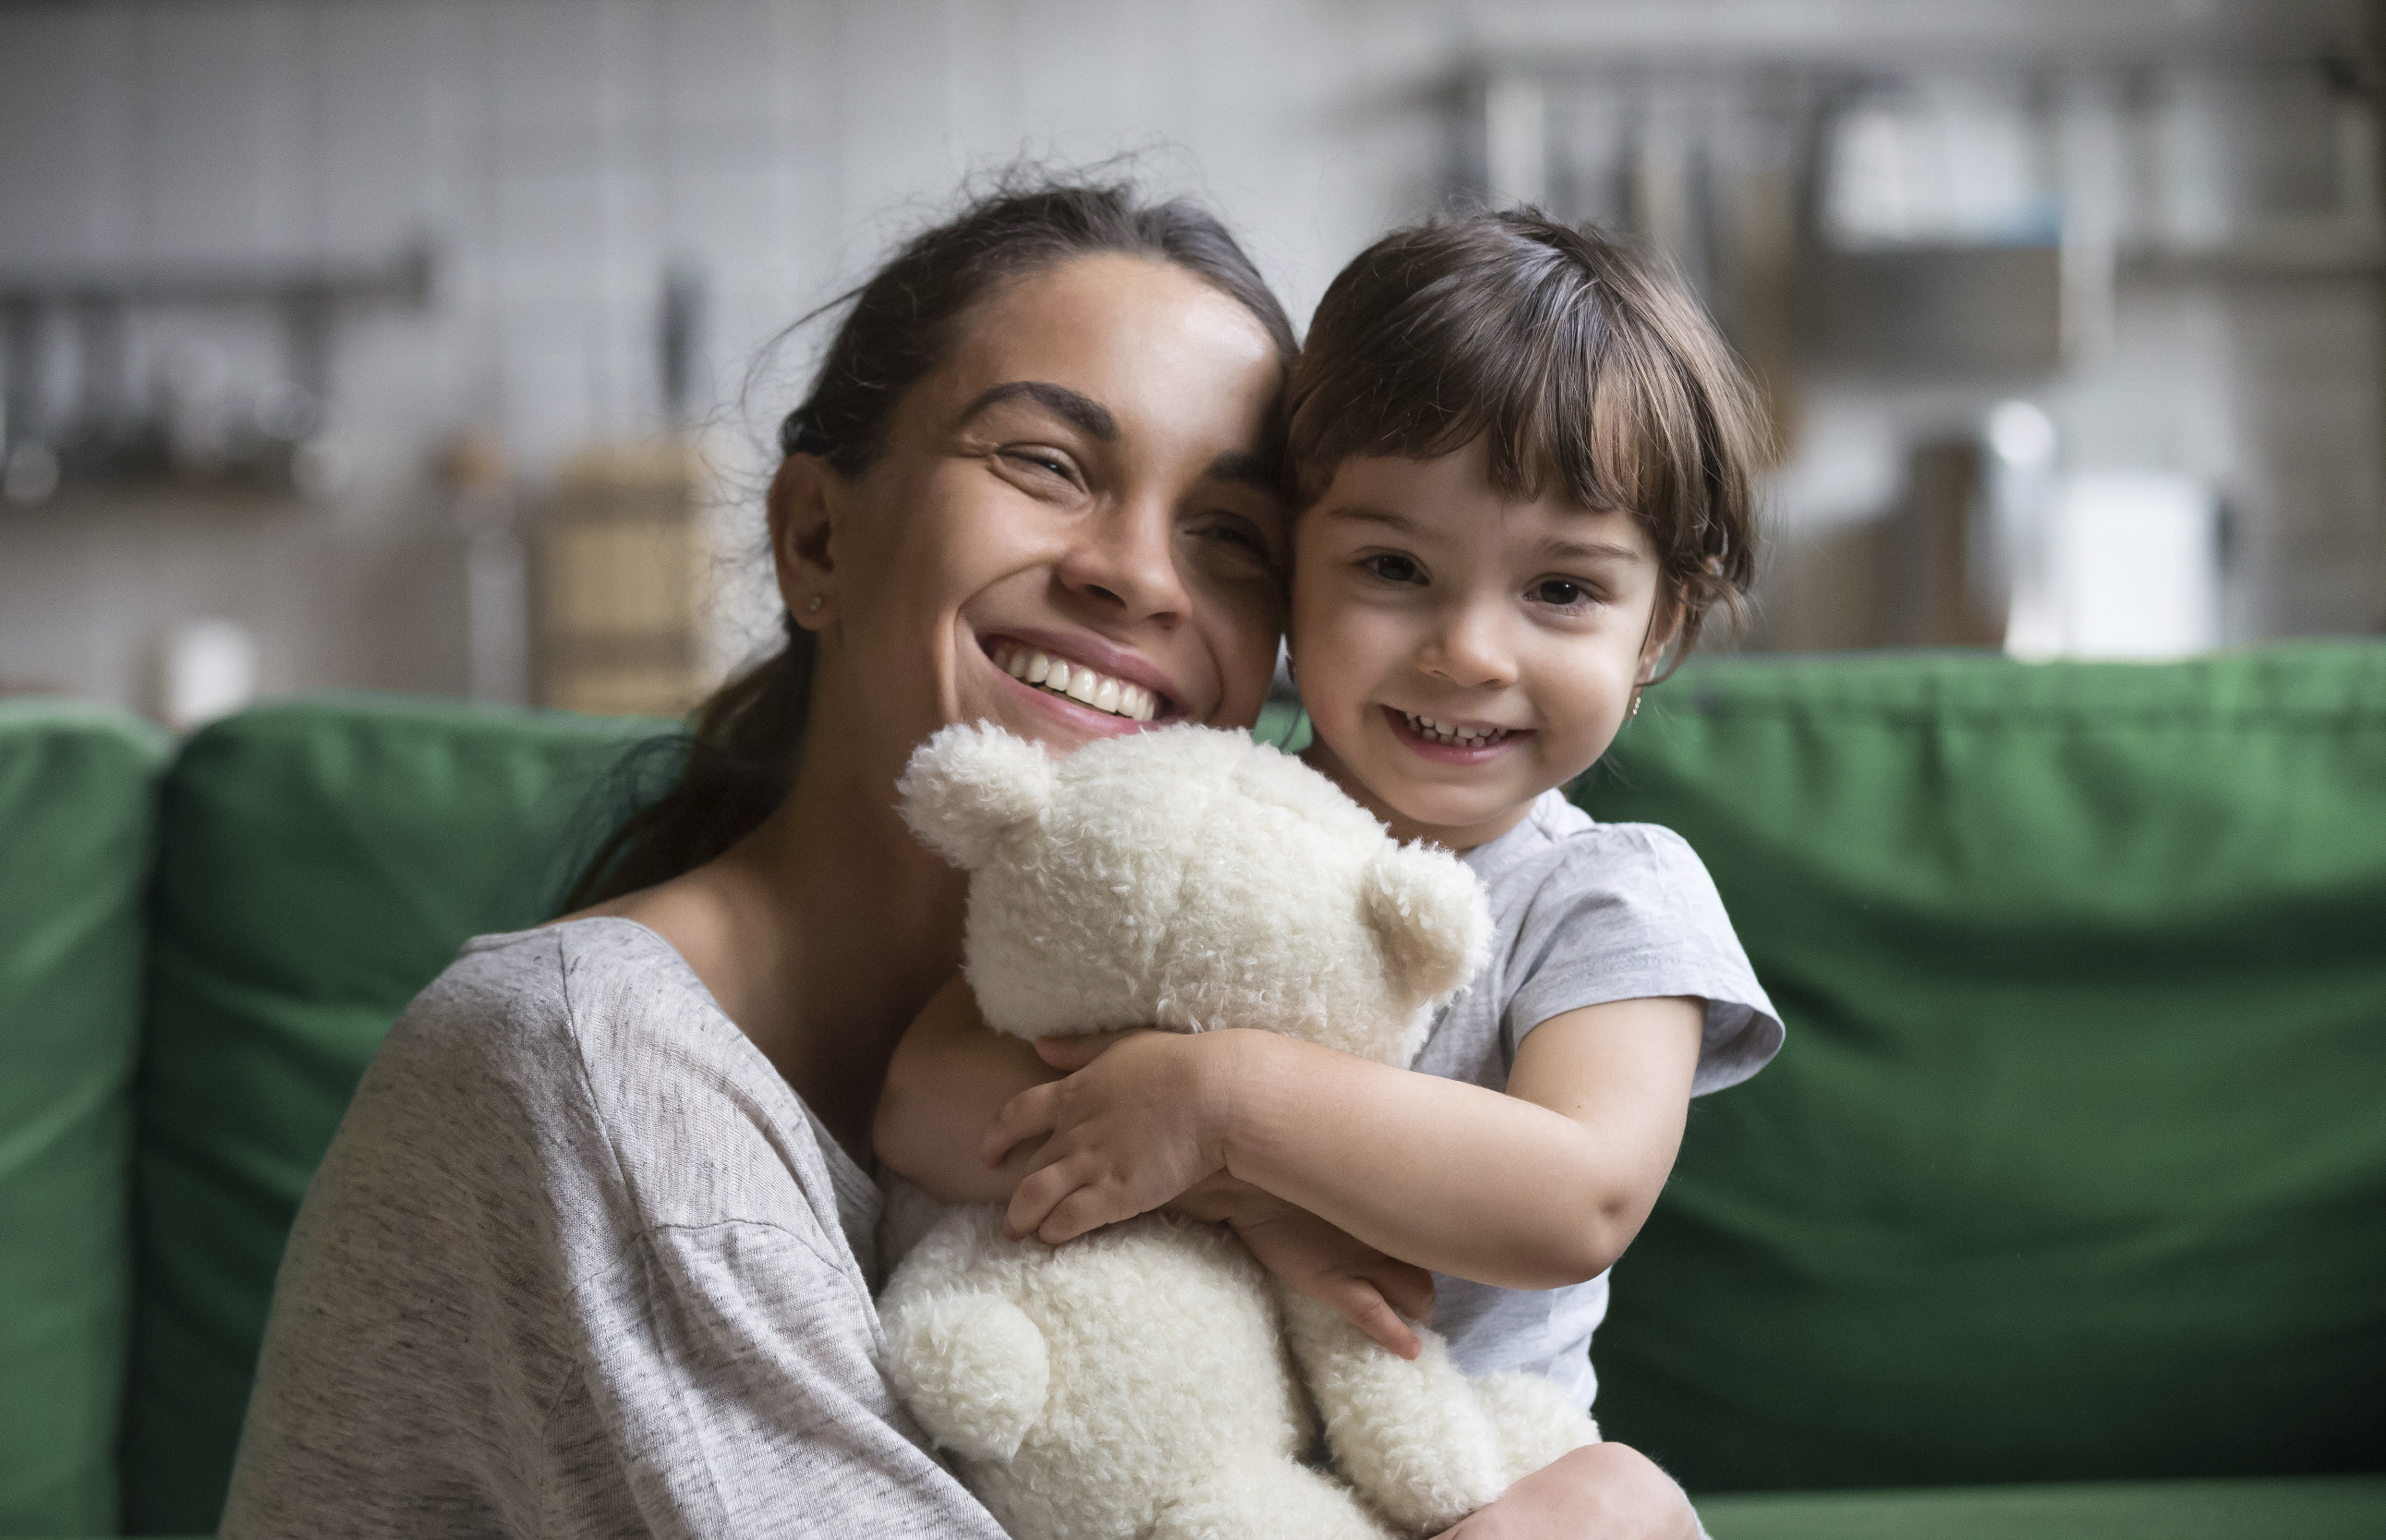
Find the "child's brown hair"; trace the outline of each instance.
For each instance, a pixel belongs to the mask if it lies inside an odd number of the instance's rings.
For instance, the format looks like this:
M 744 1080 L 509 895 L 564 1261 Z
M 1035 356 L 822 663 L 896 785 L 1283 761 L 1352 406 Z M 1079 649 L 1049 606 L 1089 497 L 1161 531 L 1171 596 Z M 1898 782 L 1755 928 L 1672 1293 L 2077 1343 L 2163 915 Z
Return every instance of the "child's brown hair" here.
M 1589 229 L 1568 227 L 1532 208 L 1436 218 L 1389 234 L 1348 264 L 1322 298 L 1289 385 L 1290 446 L 1299 507 L 1313 505 L 1343 461 L 1354 456 L 1434 459 L 1486 438 L 1491 483 L 1507 494 L 1534 499 L 1551 475 L 1581 506 L 1626 512 L 1648 532 L 1659 558 L 1662 594 L 1682 607 L 1676 657 L 1689 650 L 1708 612 L 1719 603 L 1736 612 L 1753 577 L 1755 517 L 1752 473 L 1763 434 L 1762 410 L 1744 373 L 1698 302 L 1661 262 Z

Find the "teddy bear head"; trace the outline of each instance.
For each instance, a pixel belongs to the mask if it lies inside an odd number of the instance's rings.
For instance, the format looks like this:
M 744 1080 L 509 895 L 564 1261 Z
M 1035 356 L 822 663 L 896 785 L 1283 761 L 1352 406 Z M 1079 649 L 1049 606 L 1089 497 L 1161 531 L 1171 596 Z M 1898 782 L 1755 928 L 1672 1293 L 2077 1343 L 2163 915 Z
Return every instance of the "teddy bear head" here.
M 1394 841 L 1375 820 L 1316 771 L 1242 733 L 1180 725 L 1093 742 L 1057 763 L 1039 747 L 992 726 L 948 726 L 915 751 L 898 785 L 904 817 L 927 843 L 970 874 L 965 966 L 984 1016 L 996 1029 L 1028 1038 L 1148 1026 L 1188 1031 L 1250 1027 L 1278 1031 L 1388 1064 L 1405 1065 L 1421 1044 L 1434 1012 L 1482 965 L 1491 927 L 1474 875 L 1445 851 Z

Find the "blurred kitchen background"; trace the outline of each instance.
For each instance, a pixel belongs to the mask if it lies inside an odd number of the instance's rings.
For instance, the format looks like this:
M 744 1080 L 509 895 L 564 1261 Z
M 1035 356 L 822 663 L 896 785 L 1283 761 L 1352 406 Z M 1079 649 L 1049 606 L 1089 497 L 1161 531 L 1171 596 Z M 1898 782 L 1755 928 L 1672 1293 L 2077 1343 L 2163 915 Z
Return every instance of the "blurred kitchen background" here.
M 961 180 L 1026 156 L 1085 165 L 1126 153 L 1148 183 L 1204 196 L 1231 221 L 1300 318 L 1340 263 L 1386 226 L 1461 198 L 1534 201 L 1659 242 L 1702 291 L 1759 378 L 1776 414 L 1768 559 L 1744 648 L 1981 645 L 2028 656 L 2172 656 L 2273 637 L 2374 632 L 2386 624 L 2379 6 L 2311 0 L 184 0 L 151 3 L 0 3 L 0 690 L 82 694 L 190 725 L 257 695 L 346 685 L 617 711 L 680 708 L 769 632 L 757 510 L 771 423 L 798 394 L 817 331 L 772 340 L 950 202 Z

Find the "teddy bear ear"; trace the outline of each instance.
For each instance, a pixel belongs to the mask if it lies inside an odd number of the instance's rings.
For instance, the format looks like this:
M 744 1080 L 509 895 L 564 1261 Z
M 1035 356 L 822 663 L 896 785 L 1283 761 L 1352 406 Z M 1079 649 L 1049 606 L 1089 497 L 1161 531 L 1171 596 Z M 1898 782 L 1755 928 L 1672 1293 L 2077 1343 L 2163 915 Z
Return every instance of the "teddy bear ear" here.
M 1041 747 L 989 725 L 947 726 L 915 749 L 897 784 L 902 815 L 914 832 L 952 864 L 966 870 L 986 864 L 1003 832 L 1037 819 L 1053 798 L 1054 767 Z
M 1378 935 L 1392 981 L 1418 1004 L 1438 1004 L 1466 983 L 1487 960 L 1491 925 L 1481 884 L 1455 856 L 1424 844 L 1388 845 L 1369 861 L 1363 882 L 1367 917 Z

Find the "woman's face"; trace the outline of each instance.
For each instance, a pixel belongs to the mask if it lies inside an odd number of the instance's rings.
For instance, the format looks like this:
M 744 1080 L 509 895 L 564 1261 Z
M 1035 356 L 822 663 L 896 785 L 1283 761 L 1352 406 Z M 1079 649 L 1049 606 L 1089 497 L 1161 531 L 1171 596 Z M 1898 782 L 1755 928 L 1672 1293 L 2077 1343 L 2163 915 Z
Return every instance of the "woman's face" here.
M 1003 284 L 963 320 L 948 360 L 902 398 L 873 465 L 848 480 L 814 461 L 773 490 L 782 589 L 798 621 L 821 630 L 823 650 L 809 751 L 843 748 L 894 761 L 946 723 L 987 720 L 1064 752 L 1087 740 L 1174 719 L 1238 726 L 1254 720 L 1269 686 L 1281 621 L 1282 511 L 1262 450 L 1282 367 L 1268 335 L 1240 305 L 1173 266 L 1104 254 Z

